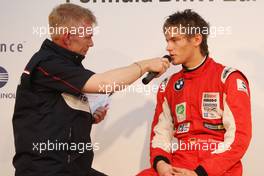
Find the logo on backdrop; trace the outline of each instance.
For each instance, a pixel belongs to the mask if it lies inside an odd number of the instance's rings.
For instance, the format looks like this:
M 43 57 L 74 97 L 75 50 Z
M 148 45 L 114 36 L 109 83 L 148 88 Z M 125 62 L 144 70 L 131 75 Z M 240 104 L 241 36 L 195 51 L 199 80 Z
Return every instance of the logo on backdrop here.
M 9 75 L 6 69 L 1 66 L 0 67 L 0 90 L 7 84 L 9 77 Z M 8 92 L 0 92 L 0 99 L 14 99 L 15 97 L 15 93 L 11 92 L 12 93 Z
M 19 52 L 23 52 L 24 45 L 25 41 L 18 43 L 0 43 L 0 53 L 6 53 L 10 52 L 12 53 Z
M 5 68 L 4 68 L 0 66 L 0 88 L 4 87 L 8 81 L 8 73 Z

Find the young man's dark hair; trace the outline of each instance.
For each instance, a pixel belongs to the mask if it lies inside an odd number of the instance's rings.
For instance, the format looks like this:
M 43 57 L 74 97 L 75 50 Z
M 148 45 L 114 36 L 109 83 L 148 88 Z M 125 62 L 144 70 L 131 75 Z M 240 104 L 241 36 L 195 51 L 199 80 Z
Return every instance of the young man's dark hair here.
M 169 28 L 173 27 L 183 33 L 189 38 L 193 37 L 196 34 L 201 34 L 202 36 L 202 41 L 200 47 L 201 54 L 204 56 L 208 54 L 210 52 L 208 51 L 207 38 L 210 30 L 209 24 L 198 14 L 190 9 L 187 9 L 183 11 L 179 11 L 169 16 L 166 20 L 163 26 L 163 30 L 166 31 L 167 28 Z M 184 33 L 183 31 L 184 28 Z

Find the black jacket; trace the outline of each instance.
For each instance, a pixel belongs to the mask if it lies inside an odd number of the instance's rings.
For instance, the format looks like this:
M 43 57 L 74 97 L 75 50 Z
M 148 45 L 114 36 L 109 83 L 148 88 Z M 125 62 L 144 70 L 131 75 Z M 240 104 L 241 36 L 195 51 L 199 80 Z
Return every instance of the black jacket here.
M 16 176 L 87 176 L 93 160 L 93 154 L 90 133 L 92 125 L 92 116 L 90 112 L 88 101 L 84 94 L 80 93 L 82 88 L 86 82 L 94 73 L 90 70 L 86 70 L 81 63 L 85 56 L 83 56 L 65 49 L 46 39 L 43 43 L 40 49 L 31 59 L 27 65 L 21 77 L 21 82 L 17 88 L 16 99 L 13 120 L 13 124 L 16 153 L 13 160 L 13 163 L 16 169 Z

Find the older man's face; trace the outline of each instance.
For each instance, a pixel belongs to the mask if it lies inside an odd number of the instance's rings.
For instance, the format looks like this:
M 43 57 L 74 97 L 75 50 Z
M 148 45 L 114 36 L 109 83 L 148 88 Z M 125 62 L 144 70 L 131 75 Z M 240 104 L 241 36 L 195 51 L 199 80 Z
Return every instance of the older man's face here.
M 70 33 L 69 36 L 69 42 L 67 48 L 72 51 L 82 55 L 86 55 L 87 51 L 88 53 L 89 48 L 93 46 L 93 42 L 92 38 L 93 34 L 93 28 L 91 22 L 87 21 L 82 22 L 84 23 L 79 24 L 76 28 L 76 29 L 78 32 L 78 34 L 74 34 Z

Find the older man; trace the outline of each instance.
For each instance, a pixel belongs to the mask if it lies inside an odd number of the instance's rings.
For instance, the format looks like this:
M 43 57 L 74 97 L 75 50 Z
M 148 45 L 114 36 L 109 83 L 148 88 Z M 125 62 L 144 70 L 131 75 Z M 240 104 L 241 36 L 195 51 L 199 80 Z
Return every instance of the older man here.
M 21 82 L 17 89 L 17 95 L 13 119 L 14 134 L 16 151 L 13 161 L 16 171 L 16 176 L 88 176 L 105 175 L 92 169 L 91 168 L 93 157 L 93 148 L 99 148 L 91 143 L 90 134 L 92 124 L 103 119 L 106 113 L 106 107 L 99 107 L 92 115 L 87 100 L 87 98 L 84 93 L 105 92 L 109 90 L 115 91 L 116 88 L 123 87 L 132 83 L 146 72 L 151 71 L 159 72 L 160 74 L 164 73 L 169 66 L 168 59 L 157 58 L 140 61 L 128 66 L 97 74 L 83 67 L 82 62 L 89 48 L 93 46 L 92 35 L 93 26 L 97 20 L 90 10 L 71 4 L 62 4 L 53 9 L 49 16 L 49 22 L 51 29 L 51 37 L 52 41 L 48 39 L 44 41 L 39 51 L 35 53 L 27 65 L 21 77 Z

